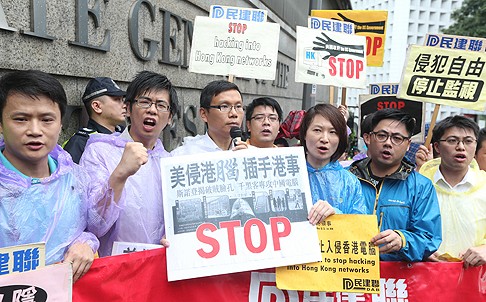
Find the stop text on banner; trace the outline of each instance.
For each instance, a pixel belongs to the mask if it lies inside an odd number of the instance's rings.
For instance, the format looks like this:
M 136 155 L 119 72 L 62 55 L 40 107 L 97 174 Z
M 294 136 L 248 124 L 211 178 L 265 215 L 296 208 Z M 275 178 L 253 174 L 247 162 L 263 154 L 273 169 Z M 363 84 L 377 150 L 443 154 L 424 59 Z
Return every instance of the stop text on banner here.
M 196 16 L 194 24 L 194 28 L 189 67 L 190 72 L 219 75 L 232 75 L 240 77 L 264 79 L 265 80 L 274 80 L 276 71 L 280 27 L 279 24 L 266 22 L 252 22 L 237 20 L 218 19 L 200 16 Z
M 366 67 L 365 44 L 365 38 L 361 36 L 341 33 L 331 32 L 297 26 L 297 48 L 295 81 L 304 83 L 313 84 L 330 85 L 342 87 L 366 88 Z
M 167 265 L 169 281 L 185 279 L 316 261 L 320 260 L 316 227 L 308 223 L 307 216 L 312 204 L 308 178 L 301 175 L 306 175 L 307 171 L 304 152 L 302 147 L 250 149 L 236 152 L 229 151 L 208 153 L 202 158 L 191 156 L 180 156 L 162 160 L 162 179 L 166 235 L 171 245 L 167 250 Z
M 311 16 L 329 19 L 335 19 L 353 23 L 354 25 L 355 34 L 366 37 L 366 48 L 367 62 L 368 66 L 373 66 L 378 67 L 383 65 L 383 60 L 385 48 L 386 30 L 388 11 L 348 10 L 311 10 Z
M 413 141 L 423 142 L 424 136 L 425 103 L 411 100 L 399 99 L 396 94 L 390 94 L 380 93 L 382 94 L 359 95 L 360 121 L 360 134 L 361 132 L 361 125 L 365 117 L 377 111 L 389 108 L 394 109 L 398 109 L 408 113 L 416 120 L 416 124 L 412 134 Z M 383 84 L 383 87 L 392 86 L 393 88 L 393 84 Z M 382 89 L 388 91 L 387 87 Z M 395 88 L 391 89 L 395 91 Z

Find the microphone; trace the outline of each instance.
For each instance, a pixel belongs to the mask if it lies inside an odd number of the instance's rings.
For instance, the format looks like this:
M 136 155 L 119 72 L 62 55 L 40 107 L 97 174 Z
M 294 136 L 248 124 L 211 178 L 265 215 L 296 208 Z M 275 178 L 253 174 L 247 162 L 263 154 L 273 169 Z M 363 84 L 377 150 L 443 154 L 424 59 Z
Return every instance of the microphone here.
M 236 146 L 236 143 L 242 139 L 242 132 L 241 128 L 234 126 L 230 128 L 230 135 L 232 139 L 232 148 Z

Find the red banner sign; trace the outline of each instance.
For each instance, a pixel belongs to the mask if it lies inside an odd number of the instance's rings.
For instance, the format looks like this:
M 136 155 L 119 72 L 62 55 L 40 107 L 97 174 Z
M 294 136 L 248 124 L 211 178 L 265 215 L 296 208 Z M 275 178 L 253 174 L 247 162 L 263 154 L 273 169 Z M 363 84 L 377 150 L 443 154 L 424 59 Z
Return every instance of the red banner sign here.
M 88 273 L 73 285 L 73 302 L 124 301 L 136 302 L 157 301 L 203 301 L 266 302 L 321 301 L 325 302 L 358 301 L 383 302 L 394 301 L 398 302 L 441 301 L 486 301 L 486 266 L 463 269 L 461 263 L 417 263 L 381 262 L 380 295 L 341 293 L 322 293 L 287 291 L 277 289 L 275 285 L 275 274 L 273 269 L 254 272 L 246 272 L 171 282 L 167 282 L 165 248 L 147 251 L 96 259 Z

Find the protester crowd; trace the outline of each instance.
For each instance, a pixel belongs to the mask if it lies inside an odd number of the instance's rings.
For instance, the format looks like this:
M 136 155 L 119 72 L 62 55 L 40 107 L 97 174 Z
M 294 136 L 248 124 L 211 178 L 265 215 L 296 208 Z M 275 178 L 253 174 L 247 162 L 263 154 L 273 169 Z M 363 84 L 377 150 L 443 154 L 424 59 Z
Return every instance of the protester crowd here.
M 0 166 L 0 247 L 39 242 L 46 242 L 46 263 L 72 262 L 75 281 L 88 271 L 97 252 L 100 257 L 110 256 L 113 242 L 118 241 L 170 245 L 165 236 L 160 159 L 173 156 L 253 148 L 276 148 L 277 137 L 284 146 L 289 143 L 281 137 L 298 138 L 305 151 L 313 205 L 308 214 L 309 223 L 318 224 L 331 215 L 344 214 L 375 214 L 380 232 L 369 240 L 379 248 L 381 261 L 463 261 L 465 267 L 486 264 L 486 204 L 483 199 L 486 193 L 485 134 L 474 121 L 462 116 L 448 117 L 434 127 L 431 146 L 421 146 L 415 156 L 416 165 L 405 156 L 410 147 L 415 121 L 409 114 L 396 109 L 383 109 L 365 118 L 361 134 L 367 147 L 367 153 L 343 168 L 339 160 L 348 147 L 348 129 L 346 125 L 346 109 L 320 103 L 305 112 L 291 112 L 290 119 L 284 121 L 282 109 L 276 100 L 268 97 L 257 97 L 245 108 L 239 86 L 224 80 L 212 81 L 201 91 L 199 114 L 207 129 L 205 134 L 185 138 L 183 144 L 169 153 L 158 138 L 177 113 L 178 105 L 177 93 L 167 76 L 147 71 L 139 72 L 124 92 L 111 78 L 94 78 L 87 84 L 83 99 L 90 121 L 60 147 L 58 143 L 62 119 L 67 107 L 66 93 L 57 79 L 43 72 L 31 70 L 6 73 L 0 80 Z M 236 139 L 231 135 L 232 129 L 241 127 L 244 119 L 250 138 Z

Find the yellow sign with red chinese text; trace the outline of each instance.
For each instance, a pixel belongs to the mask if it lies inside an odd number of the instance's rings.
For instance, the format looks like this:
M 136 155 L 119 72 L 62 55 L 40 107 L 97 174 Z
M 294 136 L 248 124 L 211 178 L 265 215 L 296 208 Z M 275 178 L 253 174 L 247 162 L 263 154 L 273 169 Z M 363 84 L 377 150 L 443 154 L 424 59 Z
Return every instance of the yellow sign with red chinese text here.
M 385 48 L 386 30 L 386 26 L 388 11 L 349 10 L 311 10 L 311 16 L 329 19 L 341 20 L 347 22 L 353 23 L 355 27 L 355 34 L 367 37 L 366 38 L 367 60 L 367 66 L 372 66 L 379 67 L 383 65 L 383 60 Z
M 400 84 L 397 97 L 403 99 L 407 99 L 481 111 L 484 111 L 486 107 L 486 91 L 485 87 L 486 73 L 486 53 L 482 52 L 459 50 L 445 49 L 437 47 L 410 45 L 407 53 L 407 57 Z
M 380 293 L 379 251 L 377 247 L 370 243 L 370 239 L 378 233 L 377 219 L 375 215 L 333 215 L 317 226 L 322 258 L 321 262 L 302 264 L 276 268 L 276 284 L 279 289 L 329 292 Z

